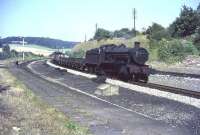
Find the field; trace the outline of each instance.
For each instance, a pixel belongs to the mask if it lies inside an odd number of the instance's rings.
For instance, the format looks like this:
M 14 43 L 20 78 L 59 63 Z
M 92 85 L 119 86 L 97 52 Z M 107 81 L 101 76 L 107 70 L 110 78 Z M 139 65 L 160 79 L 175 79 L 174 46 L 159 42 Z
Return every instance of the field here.
M 47 56 L 51 54 L 56 51 L 67 52 L 65 51 L 70 51 L 70 49 L 55 49 L 44 47 L 38 45 L 32 44 L 28 44 L 24 46 L 23 46 L 19 44 L 9 44 L 9 45 L 11 49 L 11 50 L 15 50 L 19 52 L 32 52 L 33 54 Z

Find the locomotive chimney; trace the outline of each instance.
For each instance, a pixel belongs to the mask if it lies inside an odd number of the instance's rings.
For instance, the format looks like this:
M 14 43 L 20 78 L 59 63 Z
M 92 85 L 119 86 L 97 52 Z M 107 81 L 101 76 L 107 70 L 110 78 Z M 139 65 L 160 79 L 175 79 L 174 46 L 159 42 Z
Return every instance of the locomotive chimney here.
M 134 42 L 134 46 L 135 48 L 139 48 L 140 46 L 140 42 Z

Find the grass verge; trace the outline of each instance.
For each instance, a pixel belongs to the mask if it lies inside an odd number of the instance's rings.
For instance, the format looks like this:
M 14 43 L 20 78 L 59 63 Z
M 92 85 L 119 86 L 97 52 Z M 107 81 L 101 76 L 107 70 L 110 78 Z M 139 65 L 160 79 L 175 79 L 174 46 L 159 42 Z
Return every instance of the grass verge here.
M 30 89 L 29 89 L 19 81 L 6 69 L 0 69 L 0 85 L 6 85 L 10 86 L 8 90 L 0 93 L 0 102 L 1 100 L 0 109 L 0 122 L 0 134 L 23 134 L 21 135 L 30 134 L 41 134 L 62 135 L 84 135 L 89 134 L 87 128 L 81 127 L 76 123 L 73 122 L 62 113 L 53 108 L 34 95 Z M 2 106 L 7 115 L 5 117 L 1 111 L 1 110 Z

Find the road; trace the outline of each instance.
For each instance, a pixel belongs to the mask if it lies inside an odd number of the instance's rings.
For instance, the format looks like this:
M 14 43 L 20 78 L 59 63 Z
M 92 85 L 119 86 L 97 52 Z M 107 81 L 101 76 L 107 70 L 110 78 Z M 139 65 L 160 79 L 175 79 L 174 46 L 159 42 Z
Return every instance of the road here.
M 43 62 L 39 62 L 30 66 L 41 75 L 45 75 L 47 77 L 45 79 L 28 71 L 18 67 L 14 66 L 10 66 L 10 71 L 29 88 L 39 97 L 43 100 L 68 116 L 74 121 L 81 124 L 83 126 L 88 126 L 91 132 L 96 135 L 153 135 L 190 135 L 191 131 L 183 126 L 180 125 L 174 126 L 171 125 L 162 120 L 157 120 L 150 116 L 141 114 L 133 111 L 134 112 L 128 111 L 123 109 L 112 105 L 77 91 L 75 90 L 81 90 L 88 93 L 92 93 L 96 88 L 99 84 L 96 83 L 89 79 L 83 77 L 72 75 L 68 73 L 51 68 L 47 68 Z M 111 100 L 111 97 L 107 97 L 106 100 Z M 56 82 L 60 82 L 59 84 Z

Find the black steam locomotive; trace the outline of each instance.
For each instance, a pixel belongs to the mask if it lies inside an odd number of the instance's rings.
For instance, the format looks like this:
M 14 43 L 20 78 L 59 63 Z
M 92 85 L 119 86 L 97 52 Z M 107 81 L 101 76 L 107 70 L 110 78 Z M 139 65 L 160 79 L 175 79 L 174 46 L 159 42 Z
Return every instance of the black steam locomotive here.
M 86 52 L 86 54 L 85 59 L 79 58 L 69 58 L 64 56 L 64 54 L 60 53 L 55 53 L 53 57 L 53 62 L 62 66 L 82 71 L 99 75 L 107 76 L 113 78 L 117 78 L 124 81 L 133 81 L 135 82 L 140 81 L 147 82 L 148 80 L 149 72 L 150 74 L 149 66 L 145 64 L 148 59 L 148 55 L 149 55 L 146 49 L 141 47 L 139 42 L 135 42 L 135 47 L 131 48 L 127 48 L 126 46 L 122 44 L 118 46 L 113 44 L 105 45 L 102 46 L 98 48 L 92 49 Z

